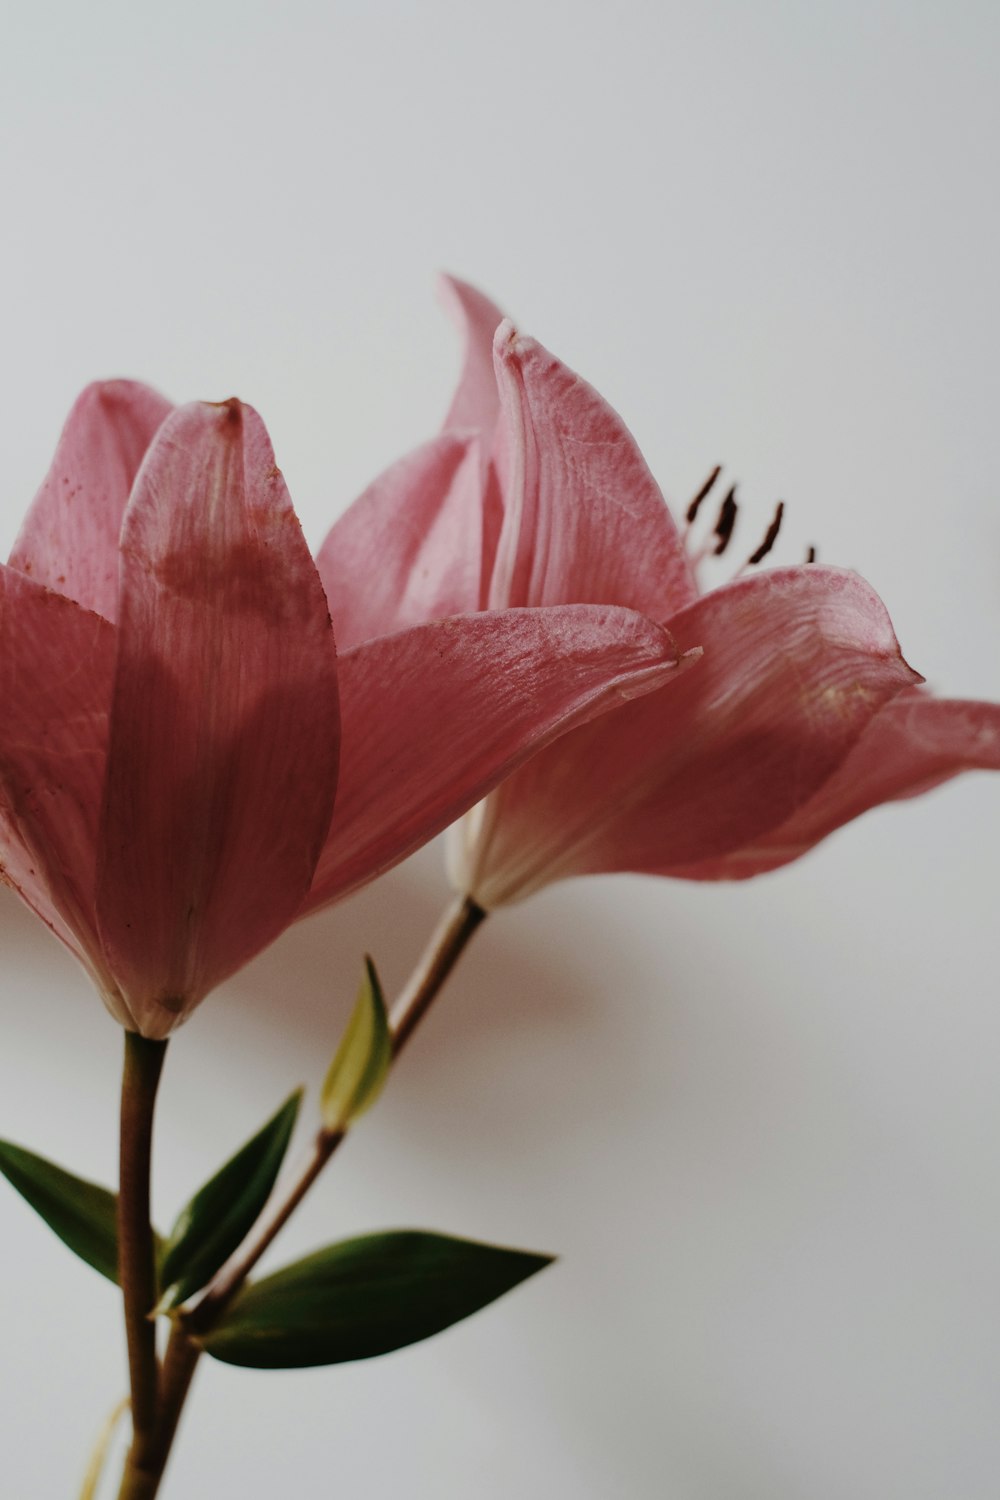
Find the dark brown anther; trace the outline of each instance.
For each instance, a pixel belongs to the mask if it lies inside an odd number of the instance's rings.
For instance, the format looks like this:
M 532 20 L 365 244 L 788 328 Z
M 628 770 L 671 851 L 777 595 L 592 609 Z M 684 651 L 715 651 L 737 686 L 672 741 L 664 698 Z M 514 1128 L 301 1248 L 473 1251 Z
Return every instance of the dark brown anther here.
M 748 560 L 749 565 L 759 563 L 771 550 L 780 530 L 784 509 L 784 502 L 779 500 L 775 514 L 762 542 Z
M 817 553 L 816 547 L 811 545 L 807 550 L 806 561 L 807 565 L 816 561 Z
M 738 509 L 737 503 L 735 499 L 736 486 L 734 484 L 727 493 L 722 503 L 714 529 L 714 533 L 718 539 L 717 543 L 714 549 L 714 555 L 718 556 L 724 553 L 732 535 Z
M 721 465 L 716 465 L 689 505 L 686 512 L 686 519 L 689 524 L 693 522 L 703 501 L 711 491 L 721 472 Z

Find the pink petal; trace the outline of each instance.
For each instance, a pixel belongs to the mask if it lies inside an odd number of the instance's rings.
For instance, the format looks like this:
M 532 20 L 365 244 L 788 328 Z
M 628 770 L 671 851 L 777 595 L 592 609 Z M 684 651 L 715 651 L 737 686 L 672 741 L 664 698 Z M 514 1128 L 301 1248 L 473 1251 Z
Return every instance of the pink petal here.
M 508 322 L 497 333 L 494 349 L 507 449 L 503 464 L 505 512 L 489 599 L 491 606 L 559 604 L 573 602 L 620 604 L 662 621 L 693 601 L 698 592 L 681 540 L 660 492 L 625 424 L 599 394 L 533 340 L 518 336 Z
M 114 630 L 107 622 L 14 569 L 0 566 L 0 691 L 4 709 L 0 724 L 0 854 L 4 877 L 88 968 L 114 1010 L 114 986 L 104 970 L 97 932 L 95 904 L 96 845 L 107 749 L 107 726 L 114 662 Z
M 139 475 L 123 527 L 119 643 L 111 723 L 107 792 L 98 875 L 98 906 L 103 940 L 131 1009 L 146 1036 L 163 1037 L 210 989 L 278 935 L 301 904 L 327 831 L 334 797 L 338 749 L 336 663 L 326 601 L 261 421 L 252 409 L 234 402 L 183 407 L 164 425 Z
M 937 699 L 917 688 L 902 693 L 883 707 L 840 766 L 801 808 L 762 838 L 716 862 L 681 873 L 697 878 L 743 878 L 772 869 L 799 857 L 837 828 L 883 802 L 915 796 L 966 770 L 1000 770 L 1000 705 L 978 701 Z
M 134 382 L 121 380 L 92 384 L 79 396 L 64 427 L 51 468 L 26 518 L 10 558 L 11 565 L 110 620 L 114 620 L 118 593 L 118 547 L 122 520 L 133 481 L 153 436 L 172 408 L 169 403 L 152 389 Z
M 882 706 L 916 678 L 902 659 L 884 607 L 862 579 L 848 572 L 813 566 L 753 574 L 702 598 L 669 622 L 680 649 L 702 644 L 704 659 L 671 688 L 572 734 L 525 766 L 490 799 L 482 828 L 465 831 L 466 850 L 458 862 L 464 889 L 488 906 L 518 898 L 554 879 L 577 873 L 619 870 L 671 873 L 717 857 L 766 834 L 802 805 L 843 760 Z
M 376 479 L 330 530 L 316 558 L 327 596 L 340 649 L 435 618 L 478 609 L 481 603 L 482 515 L 479 444 L 475 438 L 445 433 L 402 459 Z
M 452 821 L 531 754 L 576 723 L 584 723 L 634 695 L 654 690 L 677 672 L 675 647 L 667 632 L 627 610 L 573 606 L 565 608 L 470 615 L 437 622 L 350 650 L 340 658 L 343 743 L 340 789 L 334 818 L 306 910 L 327 904 L 389 868 Z
M 495 427 L 499 411 L 499 400 L 493 366 L 492 350 L 494 334 L 505 316 L 487 297 L 468 283 L 446 275 L 439 282 L 442 299 L 463 334 L 465 346 L 463 367 L 457 389 L 443 426 L 444 430 L 469 430 L 489 436 Z

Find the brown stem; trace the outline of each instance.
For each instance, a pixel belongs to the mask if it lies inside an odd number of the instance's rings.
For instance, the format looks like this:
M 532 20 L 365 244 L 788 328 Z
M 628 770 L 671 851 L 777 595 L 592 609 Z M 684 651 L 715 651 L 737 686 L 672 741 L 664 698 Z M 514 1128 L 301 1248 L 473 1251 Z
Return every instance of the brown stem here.
M 155 1240 L 150 1220 L 150 1180 L 153 1116 L 157 1089 L 167 1045 L 126 1031 L 121 1100 L 120 1181 L 118 1208 L 119 1276 L 123 1299 L 130 1381 L 133 1438 L 130 1456 L 140 1463 L 151 1437 L 156 1419 L 158 1379 L 155 1326 L 149 1315 L 156 1302 Z
M 198 1346 L 191 1342 L 179 1324 L 175 1324 L 166 1348 L 160 1384 L 160 1406 L 157 1426 L 140 1459 L 129 1453 L 117 1500 L 151 1500 L 158 1494 L 172 1447 L 179 1420 L 200 1353 Z
M 394 1058 L 399 1053 L 441 989 L 472 936 L 487 915 L 487 911 L 466 895 L 456 899 L 443 916 L 414 972 L 392 1008 L 390 1019 Z
M 210 1329 L 248 1277 L 344 1139 L 345 1132 L 319 1131 L 299 1172 L 280 1201 L 262 1220 L 237 1257 L 220 1271 L 195 1309 L 177 1318 L 166 1350 L 161 1386 L 159 1422 L 140 1463 L 133 1463 L 131 1453 L 118 1500 L 153 1500 L 158 1490 L 185 1400 L 201 1350 L 199 1339 Z M 391 1011 L 390 1026 L 395 1059 L 445 982 L 469 940 L 487 913 L 468 897 L 459 898 L 445 914 L 410 979 Z
M 144 1467 L 138 1467 L 131 1450 L 127 1458 L 122 1480 L 118 1494 L 118 1500 L 152 1500 L 156 1496 L 163 1473 L 162 1466 L 157 1470 Z

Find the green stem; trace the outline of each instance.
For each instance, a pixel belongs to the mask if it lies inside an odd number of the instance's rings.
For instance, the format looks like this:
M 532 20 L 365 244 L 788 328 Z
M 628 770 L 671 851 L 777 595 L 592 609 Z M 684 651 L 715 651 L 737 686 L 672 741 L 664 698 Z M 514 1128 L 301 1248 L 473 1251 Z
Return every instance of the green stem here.
M 126 1031 L 121 1103 L 120 1185 L 118 1211 L 119 1277 L 123 1298 L 130 1381 L 133 1439 L 128 1461 L 141 1466 L 155 1427 L 159 1378 L 155 1323 L 148 1317 L 156 1302 L 155 1240 L 150 1220 L 150 1178 L 153 1116 L 157 1089 L 167 1044 Z

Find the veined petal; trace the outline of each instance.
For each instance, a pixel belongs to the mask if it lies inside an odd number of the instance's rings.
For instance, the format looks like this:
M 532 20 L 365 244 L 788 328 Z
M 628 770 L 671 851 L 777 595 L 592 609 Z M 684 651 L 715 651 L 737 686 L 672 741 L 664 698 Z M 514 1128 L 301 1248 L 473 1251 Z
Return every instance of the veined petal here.
M 114 661 L 114 629 L 106 621 L 12 568 L 0 566 L 0 821 L 0 854 L 3 876 L 91 972 L 111 1005 L 114 987 L 102 967 L 95 906 L 96 846 L 107 749 L 107 730 Z
M 391 466 L 372 483 L 330 530 L 315 560 L 326 591 L 339 650 L 436 618 L 480 608 L 483 537 L 479 441 L 475 436 L 444 433 Z
M 534 752 L 570 728 L 621 704 L 623 699 L 656 689 L 678 672 L 676 650 L 669 633 L 630 611 L 605 607 L 575 607 L 476 614 L 439 621 L 349 650 L 340 658 L 343 753 L 337 808 L 305 910 L 311 910 L 341 897 L 393 865 L 456 818 Z
M 235 402 L 185 406 L 165 423 L 138 476 L 122 532 L 122 586 L 106 794 L 98 875 L 98 908 L 104 944 L 141 1031 L 162 1038 L 210 989 L 275 937 L 291 919 L 309 887 L 333 805 L 339 739 L 335 652 L 325 598 L 261 420 L 252 409 Z
M 693 879 L 745 878 L 775 868 L 797 858 L 836 829 L 879 804 L 920 794 L 966 770 L 1000 770 L 1000 704 L 967 700 L 938 699 L 917 688 L 900 693 L 881 709 L 842 763 L 814 795 L 787 820 L 746 847 L 732 852 L 723 860 L 676 872 Z
M 495 427 L 499 411 L 499 399 L 494 371 L 492 350 L 494 335 L 505 316 L 499 308 L 472 285 L 444 274 L 439 281 L 442 300 L 463 334 L 464 342 L 463 369 L 442 430 L 471 430 L 489 437 Z M 488 452 L 485 446 L 482 456 L 484 463 Z
M 28 513 L 10 558 L 10 565 L 110 620 L 114 620 L 118 594 L 119 537 L 125 508 L 136 473 L 156 432 L 173 408 L 154 390 L 135 382 L 118 380 L 92 384 L 78 397 L 63 430 L 51 467 Z
M 669 874 L 740 848 L 769 832 L 800 808 L 845 758 L 880 708 L 917 679 L 902 659 L 885 608 L 865 582 L 850 572 L 812 566 L 749 575 L 704 597 L 669 622 L 680 649 L 701 644 L 704 659 L 671 688 L 572 734 L 531 761 L 489 799 L 482 827 L 467 834 L 463 889 L 487 907 L 519 898 L 551 880 L 579 873 L 624 870 Z
M 508 321 L 497 331 L 494 352 L 503 416 L 497 442 L 506 441 L 506 459 L 500 464 L 504 480 L 504 515 L 489 597 L 491 607 L 562 604 L 572 602 L 619 604 L 664 621 L 697 598 L 697 588 L 682 543 L 662 495 L 624 422 L 598 393 L 532 339 L 520 337 Z

